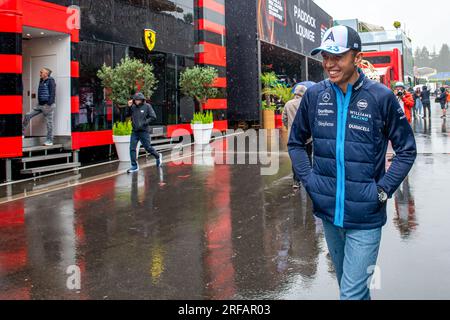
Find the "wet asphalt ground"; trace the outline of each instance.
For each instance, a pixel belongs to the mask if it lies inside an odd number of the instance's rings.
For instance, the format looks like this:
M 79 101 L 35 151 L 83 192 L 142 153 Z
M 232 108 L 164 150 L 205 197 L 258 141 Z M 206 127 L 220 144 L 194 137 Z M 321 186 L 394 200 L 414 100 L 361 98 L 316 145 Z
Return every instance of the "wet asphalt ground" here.
M 312 205 L 304 190 L 292 191 L 291 166 L 285 146 L 279 154 L 279 169 L 275 175 L 261 176 L 261 164 L 214 164 L 207 155 L 199 158 L 187 154 L 186 159 L 194 159 L 196 163 L 178 164 L 168 161 L 160 171 L 153 166 L 153 160 L 142 160 L 140 173 L 132 175 L 120 174 L 126 167 L 114 164 L 92 169 L 90 175 L 85 173 L 82 182 L 70 181 L 48 188 L 48 182 L 37 184 L 24 183 L 0 189 L 0 261 L 0 299 L 338 299 L 338 288 L 324 239 L 322 225 L 311 213 Z M 412 171 L 388 205 L 388 223 L 384 229 L 378 264 L 379 270 L 378 289 L 372 291 L 373 299 L 450 299 L 450 201 L 450 136 L 450 122 L 440 120 L 438 108 L 434 105 L 432 121 L 414 120 L 419 155 Z M 5 202 L 12 191 L 18 200 Z M 284 132 L 280 138 L 282 146 L 287 139 Z M 80 278 L 74 278 L 79 270 Z

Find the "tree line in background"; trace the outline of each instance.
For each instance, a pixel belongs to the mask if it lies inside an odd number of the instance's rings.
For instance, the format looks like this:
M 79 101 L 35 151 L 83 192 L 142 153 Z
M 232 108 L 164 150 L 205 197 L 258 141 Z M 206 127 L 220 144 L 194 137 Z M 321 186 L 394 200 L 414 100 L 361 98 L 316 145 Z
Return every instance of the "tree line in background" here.
M 450 49 L 447 44 L 443 44 L 443 45 L 438 53 L 434 52 L 430 53 L 427 47 L 417 48 L 414 55 L 415 63 L 416 67 L 429 67 L 435 69 L 439 72 L 450 72 Z

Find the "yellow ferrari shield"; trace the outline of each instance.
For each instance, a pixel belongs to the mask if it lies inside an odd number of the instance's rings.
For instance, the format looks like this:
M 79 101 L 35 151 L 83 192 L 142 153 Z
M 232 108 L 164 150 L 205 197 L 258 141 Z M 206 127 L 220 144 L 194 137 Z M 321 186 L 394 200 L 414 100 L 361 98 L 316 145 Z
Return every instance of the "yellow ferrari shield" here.
M 156 42 L 156 33 L 154 30 L 150 29 L 145 29 L 144 32 L 144 41 L 146 48 L 150 51 L 152 51 L 154 49 Z

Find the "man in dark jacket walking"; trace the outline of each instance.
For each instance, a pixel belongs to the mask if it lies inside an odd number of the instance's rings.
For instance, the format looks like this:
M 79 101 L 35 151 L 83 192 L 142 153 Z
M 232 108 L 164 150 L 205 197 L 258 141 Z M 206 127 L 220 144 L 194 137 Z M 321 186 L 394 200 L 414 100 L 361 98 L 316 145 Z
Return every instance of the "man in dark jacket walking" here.
M 328 79 L 308 89 L 303 99 L 293 124 L 288 146 L 291 159 L 297 175 L 312 199 L 315 215 L 322 219 L 328 248 L 337 274 L 341 299 L 370 299 L 370 291 L 368 282 L 375 269 L 381 237 L 381 230 L 387 221 L 386 204 L 407 175 L 413 164 L 416 156 L 416 146 L 413 132 L 397 99 L 391 90 L 379 83 L 369 80 L 358 67 L 362 58 L 360 37 L 356 31 L 346 26 L 337 26 L 330 29 L 325 33 L 321 47 L 313 50 L 312 55 L 321 53 L 323 58 L 323 67 L 328 75 Z M 396 155 L 388 171 L 384 169 L 389 139 L 391 141 Z M 307 140 L 313 138 L 314 159 L 311 167 L 306 150 Z
M 41 114 L 45 117 L 47 126 L 47 136 L 46 141 L 44 144 L 45 146 L 49 146 L 53 145 L 53 126 L 54 112 L 56 108 L 55 102 L 56 92 L 56 85 L 55 81 L 51 76 L 52 71 L 48 68 L 44 68 L 40 70 L 40 81 L 38 91 L 38 105 L 33 107 L 33 110 L 25 115 L 23 122 L 23 127 L 22 136 L 25 136 L 25 131 L 29 124 L 32 118 L 36 117 L 37 115 Z
M 155 157 L 157 166 L 159 168 L 162 164 L 162 154 L 157 152 L 151 145 L 151 139 L 149 131 L 150 123 L 156 120 L 156 115 L 151 105 L 145 102 L 145 96 L 139 92 L 134 95 L 132 100 L 129 101 L 129 114 L 131 117 L 133 127 L 131 136 L 130 147 L 131 168 L 126 172 L 130 173 L 138 171 L 139 167 L 137 161 L 137 147 L 139 140 L 144 147 L 146 151 Z
M 423 118 L 426 119 L 427 117 L 427 109 L 428 111 L 428 115 L 431 120 L 431 108 L 430 91 L 429 91 L 427 86 L 424 86 L 422 87 L 421 98 L 424 109 L 424 114 Z

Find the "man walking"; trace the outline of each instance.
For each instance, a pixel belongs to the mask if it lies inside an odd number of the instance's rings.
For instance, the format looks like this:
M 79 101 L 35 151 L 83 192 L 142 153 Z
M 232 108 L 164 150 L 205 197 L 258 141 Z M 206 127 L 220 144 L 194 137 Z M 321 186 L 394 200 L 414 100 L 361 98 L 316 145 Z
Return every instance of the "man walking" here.
M 44 144 L 45 146 L 49 146 L 53 145 L 53 124 L 54 112 L 56 108 L 55 102 L 56 92 L 56 85 L 55 81 L 51 76 L 52 71 L 48 68 L 44 68 L 40 70 L 40 81 L 38 91 L 38 105 L 33 107 L 33 110 L 25 115 L 23 122 L 23 127 L 22 136 L 24 137 L 26 128 L 29 126 L 30 120 L 40 114 L 43 114 L 46 120 L 47 128 L 47 136 L 46 141 Z
M 312 199 L 315 215 L 322 219 L 328 248 L 335 268 L 340 289 L 340 299 L 370 299 L 368 281 L 376 265 L 381 237 L 382 229 L 386 222 L 386 201 L 391 197 L 407 175 L 413 164 L 416 156 L 416 145 L 412 130 L 394 94 L 383 85 L 367 79 L 358 66 L 362 58 L 360 37 L 356 31 L 346 26 L 337 26 L 330 29 L 325 33 L 321 47 L 313 50 L 312 55 L 321 53 L 323 58 L 323 67 L 330 78 L 309 89 L 304 96 L 293 125 L 288 147 L 295 171 Z M 388 171 L 385 173 L 385 159 L 389 140 L 391 141 L 396 155 Z M 306 143 L 311 136 L 313 140 L 314 154 L 313 168 L 311 167 L 306 151 Z
M 294 90 L 294 98 L 286 103 L 283 110 L 282 117 L 282 121 L 284 125 L 288 130 L 288 137 L 290 136 L 292 124 L 294 120 L 301 102 L 301 100 L 307 89 L 304 85 L 297 85 Z M 300 180 L 296 175 L 293 169 L 293 188 L 296 189 L 300 188 Z
M 129 115 L 131 115 L 132 125 L 133 129 L 131 135 L 130 148 L 131 168 L 127 170 L 128 173 L 137 172 L 139 168 L 137 161 L 137 153 L 136 151 L 139 140 L 147 152 L 154 156 L 156 160 L 157 167 L 162 166 L 162 154 L 157 152 L 151 145 L 151 139 L 149 131 L 149 127 L 150 123 L 156 120 L 156 115 L 151 105 L 145 102 L 145 96 L 139 92 L 134 95 L 132 100 L 128 101 L 129 111 Z

